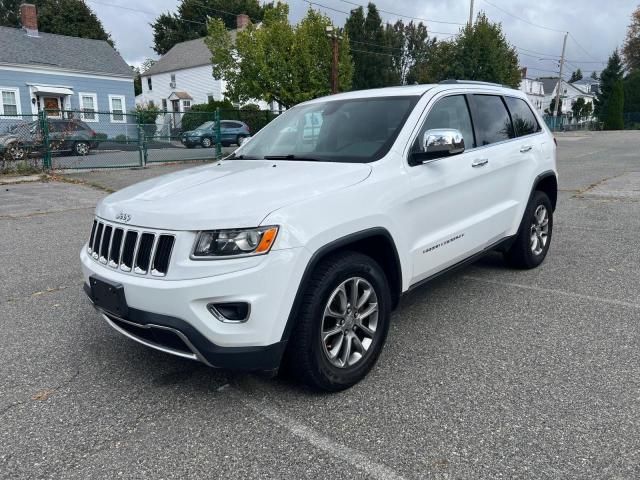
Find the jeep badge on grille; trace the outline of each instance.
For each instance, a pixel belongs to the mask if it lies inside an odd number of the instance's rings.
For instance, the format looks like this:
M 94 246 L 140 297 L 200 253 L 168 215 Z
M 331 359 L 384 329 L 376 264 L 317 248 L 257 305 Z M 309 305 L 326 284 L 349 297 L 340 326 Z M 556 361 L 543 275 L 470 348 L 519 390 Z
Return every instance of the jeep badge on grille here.
M 115 219 L 116 221 L 120 221 L 126 223 L 128 223 L 131 219 L 131 215 L 124 212 L 120 212 L 120 213 L 116 215 Z

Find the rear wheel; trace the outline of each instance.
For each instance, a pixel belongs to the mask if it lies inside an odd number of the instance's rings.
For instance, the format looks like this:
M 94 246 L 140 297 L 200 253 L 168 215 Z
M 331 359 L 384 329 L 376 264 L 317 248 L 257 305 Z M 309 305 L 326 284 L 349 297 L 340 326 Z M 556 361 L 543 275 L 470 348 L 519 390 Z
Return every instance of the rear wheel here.
M 201 139 L 201 144 L 203 148 L 210 148 L 212 145 L 213 144 L 211 138 L 205 137 Z
M 296 326 L 289 343 L 286 360 L 288 369 L 302 381 L 315 388 L 328 391 L 339 391 L 350 387 L 362 379 L 375 364 L 385 342 L 389 326 L 391 303 L 389 288 L 384 272 L 372 258 L 356 252 L 342 252 L 326 259 L 317 267 L 306 287 Z
M 84 156 L 88 154 L 89 154 L 90 148 L 88 143 L 84 142 L 76 142 L 74 146 L 74 150 L 77 155 Z
M 544 261 L 550 245 L 553 227 L 553 209 L 550 200 L 544 192 L 536 191 L 526 208 L 516 239 L 509 249 L 505 253 L 505 258 L 508 264 L 514 268 L 529 269 L 537 267 Z

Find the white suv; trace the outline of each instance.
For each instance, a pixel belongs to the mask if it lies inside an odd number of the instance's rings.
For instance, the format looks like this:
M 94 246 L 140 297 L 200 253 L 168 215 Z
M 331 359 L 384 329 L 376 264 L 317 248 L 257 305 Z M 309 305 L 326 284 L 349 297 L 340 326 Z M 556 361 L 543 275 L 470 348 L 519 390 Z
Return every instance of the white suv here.
M 148 180 L 110 195 L 98 205 L 89 241 L 80 252 L 86 291 L 103 318 L 117 331 L 147 346 L 216 367 L 277 372 L 281 364 L 312 386 L 328 390 L 342 390 L 361 380 L 377 361 L 387 335 L 391 312 L 404 292 L 493 249 L 502 251 L 508 263 L 519 268 L 534 268 L 542 262 L 549 248 L 557 195 L 556 149 L 554 138 L 522 92 L 497 85 L 474 82 L 449 81 L 435 85 L 421 85 L 344 93 L 299 104 L 273 121 L 223 161 Z

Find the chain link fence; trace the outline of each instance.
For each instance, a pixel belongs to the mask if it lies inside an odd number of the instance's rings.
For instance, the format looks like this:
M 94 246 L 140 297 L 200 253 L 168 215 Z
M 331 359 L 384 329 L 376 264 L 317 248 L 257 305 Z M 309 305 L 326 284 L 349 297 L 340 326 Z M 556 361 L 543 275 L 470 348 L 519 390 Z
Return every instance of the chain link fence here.
M 550 130 L 555 132 L 589 130 L 589 131 L 602 130 L 603 128 L 603 123 L 596 117 L 575 117 L 567 114 L 559 116 L 544 115 L 544 120 Z
M 42 112 L 36 115 L 3 115 L 0 119 L 0 173 L 30 173 L 49 170 L 143 167 L 149 163 L 212 160 L 232 151 L 232 145 L 238 145 L 245 138 L 252 135 L 277 116 L 276 112 L 255 110 L 217 110 L 213 112 L 155 112 L 151 118 L 148 114 L 118 112 L 66 111 Z

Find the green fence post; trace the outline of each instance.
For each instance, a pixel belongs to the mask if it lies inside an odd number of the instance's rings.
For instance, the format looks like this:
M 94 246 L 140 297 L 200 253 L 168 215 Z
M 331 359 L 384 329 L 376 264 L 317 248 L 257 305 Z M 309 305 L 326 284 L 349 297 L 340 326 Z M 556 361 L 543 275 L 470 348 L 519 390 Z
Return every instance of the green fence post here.
M 147 160 L 146 136 L 145 133 L 144 128 L 141 121 L 141 115 L 137 114 L 138 140 L 139 163 L 141 167 L 146 166 Z
M 42 110 L 39 114 L 40 128 L 42 133 L 43 153 L 43 168 L 46 170 L 50 170 L 52 165 L 51 164 L 51 146 L 49 140 L 49 124 L 47 114 L 45 110 Z
M 219 160 L 222 158 L 221 131 L 220 109 L 221 108 L 217 107 L 215 112 L 216 134 L 216 159 Z

